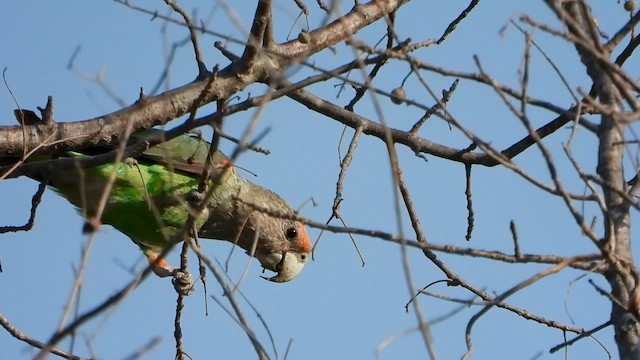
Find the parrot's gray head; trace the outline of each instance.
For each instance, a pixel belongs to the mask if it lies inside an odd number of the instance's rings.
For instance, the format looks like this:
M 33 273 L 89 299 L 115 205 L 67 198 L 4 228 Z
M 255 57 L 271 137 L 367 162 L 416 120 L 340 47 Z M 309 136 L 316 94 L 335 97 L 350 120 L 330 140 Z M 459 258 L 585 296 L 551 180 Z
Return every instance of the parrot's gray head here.
M 276 272 L 278 275 L 265 279 L 275 282 L 286 282 L 292 280 L 301 272 L 311 253 L 311 244 L 307 233 L 304 224 L 298 221 L 291 220 L 274 217 L 255 211 L 248 220 L 243 233 L 247 247 L 241 245 L 249 255 L 253 255 L 265 269 Z
M 248 255 L 255 257 L 265 269 L 276 272 L 275 276 L 265 279 L 275 282 L 286 282 L 295 278 L 302 270 L 310 255 L 312 247 L 307 232 L 303 223 L 292 219 L 296 214 L 284 200 L 274 193 L 251 183 L 246 182 L 244 188 L 234 195 L 234 204 L 225 215 L 228 220 L 227 225 L 222 227 L 228 228 L 229 222 L 233 223 L 233 231 L 229 233 L 215 231 L 220 225 L 221 218 L 215 215 L 211 215 L 207 224 L 201 228 L 200 234 L 207 237 L 227 240 L 244 249 Z M 217 222 L 216 226 L 212 225 Z
M 245 180 L 237 176 L 227 178 L 227 186 L 221 190 L 233 189 L 233 193 L 221 192 L 222 195 L 215 195 L 210 201 L 208 221 L 199 229 L 199 237 L 226 240 L 244 249 L 248 255 L 255 257 L 265 269 L 276 272 L 275 276 L 266 279 L 275 282 L 286 282 L 295 278 L 301 271 L 309 258 L 312 247 L 307 232 L 303 223 L 293 219 L 296 213 L 279 195 Z

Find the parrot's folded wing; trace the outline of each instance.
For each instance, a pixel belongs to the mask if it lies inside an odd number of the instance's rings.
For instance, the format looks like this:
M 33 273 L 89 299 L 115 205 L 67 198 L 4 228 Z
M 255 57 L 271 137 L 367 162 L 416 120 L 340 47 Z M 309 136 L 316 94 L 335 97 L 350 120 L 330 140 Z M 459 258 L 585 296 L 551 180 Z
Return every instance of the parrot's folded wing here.
M 209 143 L 199 137 L 185 136 L 180 136 L 152 147 L 143 153 L 138 159 L 142 161 L 147 161 L 153 163 L 162 164 L 175 171 L 182 172 L 188 175 L 202 175 L 209 151 Z M 219 169 L 227 163 L 228 159 L 222 152 L 218 151 L 212 156 L 212 169 Z M 152 129 L 151 131 L 141 132 L 142 136 L 160 136 L 161 130 Z

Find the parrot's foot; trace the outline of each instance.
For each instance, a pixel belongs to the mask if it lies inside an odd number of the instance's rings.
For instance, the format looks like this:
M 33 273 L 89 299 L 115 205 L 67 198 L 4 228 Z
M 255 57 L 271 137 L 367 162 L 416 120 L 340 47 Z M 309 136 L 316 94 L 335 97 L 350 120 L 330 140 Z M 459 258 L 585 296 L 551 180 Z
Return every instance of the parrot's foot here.
M 194 291 L 193 280 L 190 273 L 182 271 L 171 266 L 163 259 L 158 260 L 158 254 L 153 252 L 147 252 L 145 254 L 154 273 L 160 277 L 172 277 L 172 283 L 177 293 L 183 296 L 190 296 Z
M 193 293 L 195 289 L 193 280 L 189 272 L 183 272 L 177 269 L 173 272 L 173 276 L 172 283 L 174 288 L 178 294 L 184 296 L 188 296 Z

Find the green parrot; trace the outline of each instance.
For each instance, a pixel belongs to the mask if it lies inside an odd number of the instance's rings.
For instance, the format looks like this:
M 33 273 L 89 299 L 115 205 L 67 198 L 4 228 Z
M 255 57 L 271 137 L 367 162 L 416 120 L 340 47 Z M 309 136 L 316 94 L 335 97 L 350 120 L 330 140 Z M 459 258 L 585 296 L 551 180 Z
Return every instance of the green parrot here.
M 179 231 L 185 223 L 194 200 L 201 200 L 203 195 L 197 191 L 209 150 L 210 144 L 201 139 L 187 135 L 183 135 L 151 147 L 134 161 L 124 161 L 118 165 L 108 164 L 88 169 L 66 170 L 54 170 L 45 177 L 51 187 L 75 206 L 77 210 L 89 218 L 96 214 L 106 184 L 111 174 L 115 171 L 116 178 L 102 214 L 101 222 L 112 226 L 129 237 L 144 253 L 156 274 L 161 277 L 178 276 L 178 270 L 168 265 L 164 259 L 158 259 L 173 235 Z M 244 179 L 229 165 L 227 157 L 219 151 L 213 157 L 213 162 L 211 179 L 217 179 L 217 184 L 204 210 L 195 221 L 199 238 L 225 240 L 239 246 L 258 260 L 264 268 L 278 273 L 267 280 L 278 282 L 286 282 L 295 278 L 303 268 L 311 252 L 311 244 L 303 223 L 271 216 L 247 204 L 256 204 L 263 208 L 288 215 L 294 215 L 294 210 L 278 195 Z M 131 135 L 131 141 L 164 135 L 163 130 L 153 129 Z M 102 153 L 110 150 L 105 148 L 89 148 L 80 153 L 70 152 L 65 156 L 80 157 Z

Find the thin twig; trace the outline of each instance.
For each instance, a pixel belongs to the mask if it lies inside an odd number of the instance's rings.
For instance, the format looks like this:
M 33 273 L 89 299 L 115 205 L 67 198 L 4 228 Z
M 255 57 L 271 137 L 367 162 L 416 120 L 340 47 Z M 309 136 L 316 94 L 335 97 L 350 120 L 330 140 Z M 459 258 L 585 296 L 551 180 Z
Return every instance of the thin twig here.
M 362 132 L 362 128 L 357 128 L 349 145 L 348 150 L 340 164 L 340 171 L 336 185 L 336 191 L 332 208 L 332 213 L 326 224 L 329 224 L 333 218 L 337 218 L 342 222 L 343 226 L 347 227 L 345 222 L 340 213 L 340 206 L 343 199 L 342 197 L 344 181 L 345 180 L 347 171 L 351 163 L 355 149 L 356 151 L 358 141 Z M 365 261 L 352 235 L 349 234 L 351 240 L 361 261 L 363 268 L 365 265 Z M 312 249 L 312 260 L 315 260 L 315 252 L 324 231 L 321 231 Z
M 441 108 L 442 105 L 446 106 L 457 87 L 460 79 L 456 79 L 449 88 L 448 90 L 442 90 L 442 97 L 439 102 L 434 105 L 428 110 L 425 113 L 412 127 L 409 131 L 409 135 L 410 134 L 416 135 L 419 130 L 426 122 L 432 115 L 436 114 L 437 110 Z M 452 126 L 449 124 L 450 128 Z
M 189 30 L 191 42 L 193 46 L 195 57 L 197 64 L 199 77 L 203 78 L 208 75 L 208 72 L 202 56 L 197 36 L 197 32 L 196 28 L 193 23 L 190 16 L 177 4 L 172 0 L 164 0 L 166 4 L 182 17 L 188 30 Z
M 174 331 L 175 347 L 176 351 L 175 358 L 176 360 L 180 360 L 184 359 L 184 351 L 182 347 L 182 336 L 181 319 L 182 311 L 184 307 L 184 295 L 178 291 L 178 296 L 176 302 L 176 306 L 174 322 Z M 188 269 L 188 256 L 189 242 L 185 241 L 182 246 L 180 258 L 181 260 L 180 265 L 180 269 L 183 273 L 187 273 Z
M 213 274 L 217 281 L 221 286 L 225 297 L 233 309 L 235 316 L 229 312 L 228 312 L 229 316 L 237 322 L 246 334 L 260 359 L 267 359 L 269 358 L 264 348 L 247 322 L 231 288 L 229 287 L 222 274 L 211 260 L 202 253 L 198 247 L 191 246 L 192 250 L 200 257 Z M 221 305 L 218 301 L 218 299 L 212 296 L 212 298 Z M 229 310 L 226 307 L 220 306 L 227 311 Z M 192 242 L 191 238 L 184 241 Z
M 567 267 L 572 262 L 576 260 L 574 258 L 570 258 L 525 280 L 514 286 L 495 298 L 491 303 L 487 305 L 479 312 L 472 317 L 468 323 L 466 330 L 465 337 L 467 351 L 462 359 L 465 360 L 471 356 L 473 349 L 471 338 L 471 332 L 475 323 L 481 317 L 492 308 L 498 304 L 503 302 L 506 298 L 538 281 L 547 276 L 557 273 Z
M 51 353 L 70 360 L 85 360 L 87 359 L 71 354 L 67 353 L 57 348 L 49 347 L 45 344 L 23 333 L 12 325 L 10 323 L 1 313 L 0 316 L 0 324 L 9 334 L 17 339 L 26 343 L 34 347 L 41 349 L 47 349 Z
M 158 345 L 159 345 L 162 340 L 162 337 L 158 336 L 152 338 L 145 344 L 139 349 L 134 352 L 130 355 L 124 358 L 124 360 L 137 360 L 141 358 L 146 354 L 151 351 Z
M 465 191 L 465 195 L 467 206 L 466 204 L 468 214 L 467 217 L 467 229 L 465 237 L 466 241 L 470 241 L 471 239 L 474 226 L 474 214 L 472 201 L 471 182 L 471 172 L 472 166 L 469 164 L 465 164 L 465 176 L 466 182 Z
M 510 232 L 511 232 L 514 245 L 514 255 L 517 259 L 522 257 L 521 251 L 520 253 L 519 238 L 518 233 L 515 221 L 511 219 L 510 224 Z
M 459 14 L 457 18 L 452 21 L 439 39 L 437 40 L 436 44 L 441 44 L 456 28 L 462 20 L 467 17 L 479 2 L 481 0 L 471 0 L 468 6 Z
M 82 248 L 81 253 L 80 266 L 77 272 L 76 270 L 74 283 L 70 292 L 60 320 L 57 329 L 58 333 L 63 329 L 67 322 L 67 319 L 70 314 L 74 304 L 75 304 L 80 300 L 78 299 L 84 278 L 84 274 L 89 262 L 89 257 L 95 234 L 93 233 L 88 236 L 86 244 Z M 76 318 L 77 320 L 77 313 Z
M 584 332 L 584 333 L 580 334 L 573 339 L 562 343 L 553 347 L 549 351 L 550 353 L 554 353 L 561 349 L 572 345 L 578 341 L 582 339 L 588 337 L 592 337 L 596 333 L 601 330 L 606 328 L 612 324 L 610 320 L 590 330 Z
M 25 225 L 19 226 L 4 226 L 0 227 L 0 234 L 8 232 L 27 231 L 32 230 L 35 220 L 36 212 L 42 198 L 42 196 L 46 188 L 46 182 L 39 182 L 38 189 L 32 197 L 31 204 L 30 216 L 28 220 Z

